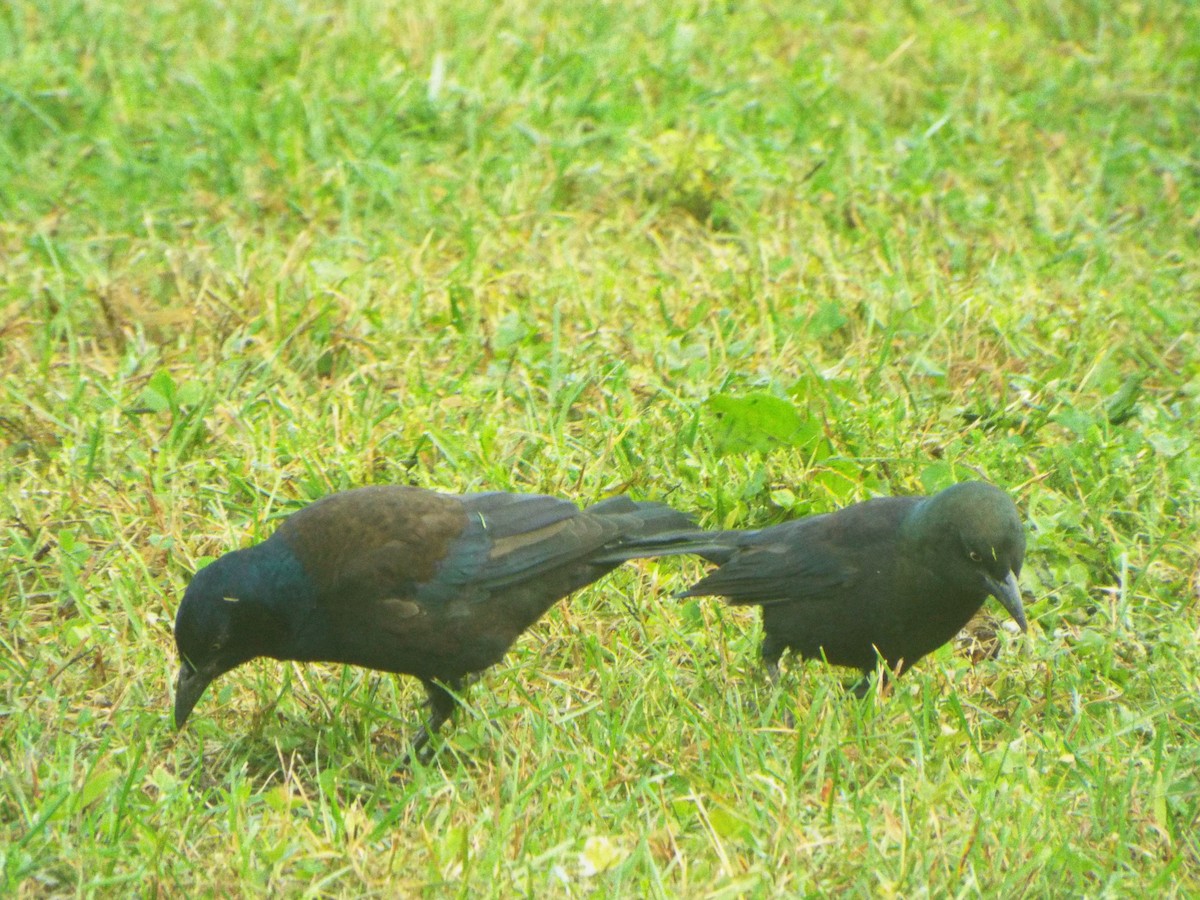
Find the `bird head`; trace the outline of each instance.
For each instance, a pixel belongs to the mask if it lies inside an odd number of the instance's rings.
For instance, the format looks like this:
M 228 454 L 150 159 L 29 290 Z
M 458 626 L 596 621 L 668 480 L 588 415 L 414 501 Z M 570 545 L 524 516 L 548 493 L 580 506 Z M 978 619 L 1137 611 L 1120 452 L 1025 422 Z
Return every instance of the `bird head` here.
M 1008 495 L 990 484 L 975 481 L 956 484 L 927 499 L 916 507 L 905 527 L 906 533 L 927 565 L 940 571 L 943 577 L 967 593 L 980 597 L 990 595 L 999 600 L 1023 632 L 1028 628 L 1017 579 L 1022 567 L 1026 543 L 1024 530 L 1016 507 Z
M 176 617 L 175 636 L 181 664 L 176 683 L 174 716 L 176 728 L 182 728 L 195 705 L 213 679 L 258 656 L 270 655 L 286 632 L 281 619 L 271 608 L 261 551 L 264 545 L 224 555 L 195 574 L 186 591 Z

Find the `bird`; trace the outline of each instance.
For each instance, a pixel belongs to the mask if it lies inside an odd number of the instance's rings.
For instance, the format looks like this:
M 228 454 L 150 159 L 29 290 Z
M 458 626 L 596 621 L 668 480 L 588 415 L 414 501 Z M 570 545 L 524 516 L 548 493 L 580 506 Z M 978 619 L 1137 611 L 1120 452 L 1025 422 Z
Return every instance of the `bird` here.
M 630 558 L 619 551 L 628 538 L 694 527 L 694 520 L 664 504 L 613 497 L 581 510 L 571 502 L 545 495 L 496 492 L 455 495 L 412 486 L 376 485 L 331 494 L 291 514 L 261 543 L 224 554 L 194 574 L 177 611 L 174 630 L 180 665 L 175 687 L 174 724 L 181 730 L 206 689 L 216 678 L 255 658 L 343 663 L 418 677 L 425 688 L 430 714 L 411 742 L 411 754 L 424 756 L 432 735 L 452 716 L 466 679 L 498 662 L 517 638 L 560 599 L 600 578 Z
M 997 598 L 1023 632 L 1028 628 L 1018 582 L 1027 543 L 1017 506 L 1005 492 L 983 481 L 957 483 L 933 495 L 878 497 L 837 510 L 755 530 L 704 531 L 695 529 L 636 538 L 620 552 L 651 556 L 696 553 L 718 566 L 677 597 L 721 596 L 734 605 L 760 606 L 764 636 L 760 652 L 770 680 L 778 681 L 782 654 L 789 649 L 803 659 L 822 659 L 831 664 L 858 669 L 864 674 L 854 690 L 862 696 L 880 660 L 896 677 L 954 637 L 991 596 Z

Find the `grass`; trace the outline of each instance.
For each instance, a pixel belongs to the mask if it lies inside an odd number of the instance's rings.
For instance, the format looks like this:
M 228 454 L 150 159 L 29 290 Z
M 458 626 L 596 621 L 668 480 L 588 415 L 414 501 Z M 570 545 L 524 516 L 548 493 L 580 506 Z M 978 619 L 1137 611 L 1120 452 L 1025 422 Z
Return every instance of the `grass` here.
M 20 896 L 278 894 L 381 896 L 1192 895 L 1200 891 L 1200 644 L 1198 640 L 1200 221 L 1200 15 L 1191 3 L 620 4 L 422 3 L 161 4 L 50 0 L 0 10 L 0 453 L 0 591 L 0 890 Z M 551 492 L 585 502 L 623 491 L 697 512 L 707 525 L 760 526 L 882 493 L 917 492 L 978 474 L 1009 488 L 1030 526 L 1026 589 L 1032 636 L 942 649 L 885 696 L 858 702 L 841 690 L 847 673 L 793 665 L 778 691 L 760 675 L 756 618 L 713 602 L 671 601 L 699 566 L 677 561 L 631 565 L 552 610 L 474 690 L 433 766 L 398 768 L 421 698 L 412 681 L 341 667 L 254 663 L 218 682 L 182 735 L 169 726 L 173 614 L 188 577 L 205 560 L 268 535 L 281 515 L 330 491 L 373 482 Z M 715 412 L 765 393 L 804 439 L 737 444 Z

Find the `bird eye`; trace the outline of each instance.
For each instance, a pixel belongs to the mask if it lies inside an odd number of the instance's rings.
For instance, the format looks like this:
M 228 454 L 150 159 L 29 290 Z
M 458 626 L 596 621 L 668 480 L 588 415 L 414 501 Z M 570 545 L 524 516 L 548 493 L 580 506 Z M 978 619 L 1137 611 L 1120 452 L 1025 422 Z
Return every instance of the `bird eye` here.
M 982 561 L 983 557 L 980 553 L 974 550 L 970 550 L 968 554 L 970 560 L 977 563 Z

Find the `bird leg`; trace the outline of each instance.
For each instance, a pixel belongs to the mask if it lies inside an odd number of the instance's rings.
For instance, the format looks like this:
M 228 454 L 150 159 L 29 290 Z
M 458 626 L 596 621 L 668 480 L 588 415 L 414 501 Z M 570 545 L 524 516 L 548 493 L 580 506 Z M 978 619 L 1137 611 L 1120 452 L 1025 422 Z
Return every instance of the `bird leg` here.
M 774 690 L 779 690 L 781 675 L 780 661 L 782 656 L 782 648 L 776 648 L 773 644 L 769 651 L 765 641 L 762 654 L 768 680 Z M 784 708 L 783 718 L 785 727 L 795 729 L 795 718 L 789 706 Z
M 767 676 L 769 681 L 773 687 L 778 687 L 781 676 L 781 671 L 778 656 L 774 659 L 768 660 L 764 660 Z
M 870 689 L 872 681 L 870 673 L 864 671 L 863 675 L 856 681 L 848 685 L 847 689 L 854 694 L 857 699 L 861 700 L 866 697 Z
M 445 687 L 435 681 L 422 679 L 428 698 L 429 715 L 426 721 L 414 736 L 406 764 L 414 758 L 426 764 L 434 755 L 428 751 L 428 745 L 433 735 L 438 732 L 441 726 L 453 716 L 458 704 L 453 692 L 459 691 L 462 683 L 458 680 L 448 682 Z
M 765 635 L 760 650 L 761 657 L 767 673 L 768 678 L 773 685 L 778 685 L 780 674 L 780 661 L 785 650 L 786 646 L 773 640 L 770 635 Z
M 904 671 L 902 660 L 894 670 L 884 663 L 873 669 L 863 669 L 862 677 L 847 688 L 860 700 L 867 697 L 875 675 L 878 685 L 877 692 L 881 699 L 889 695 L 892 683 Z

